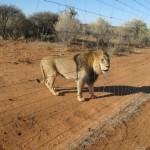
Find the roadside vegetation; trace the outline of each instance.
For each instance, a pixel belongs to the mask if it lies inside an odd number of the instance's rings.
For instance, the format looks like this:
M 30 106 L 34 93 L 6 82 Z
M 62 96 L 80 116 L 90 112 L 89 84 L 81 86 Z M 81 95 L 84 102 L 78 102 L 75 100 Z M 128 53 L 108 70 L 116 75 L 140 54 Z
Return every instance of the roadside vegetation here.
M 83 46 L 92 49 L 96 49 L 100 48 L 109 50 L 110 53 L 115 55 L 119 55 L 119 56 L 133 53 L 133 47 L 146 47 L 150 46 L 150 31 L 147 25 L 144 21 L 139 19 L 135 19 L 125 23 L 120 26 L 115 27 L 111 25 L 108 21 L 103 18 L 98 18 L 95 22 L 87 24 L 82 24 L 77 18 L 77 13 L 74 8 L 69 8 L 65 10 L 58 13 L 48 12 L 38 12 L 34 13 L 29 16 L 27 16 L 23 13 L 21 9 L 11 5 L 0 5 L 0 39 L 7 40 L 14 40 L 23 39 L 27 41 L 37 41 L 58 42 L 67 47 L 72 44 L 85 45 Z

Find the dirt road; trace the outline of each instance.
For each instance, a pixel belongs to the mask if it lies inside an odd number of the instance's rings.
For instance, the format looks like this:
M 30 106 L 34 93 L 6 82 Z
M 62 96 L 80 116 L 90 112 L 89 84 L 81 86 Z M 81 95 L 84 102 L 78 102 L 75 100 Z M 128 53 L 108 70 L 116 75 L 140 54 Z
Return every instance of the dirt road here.
M 142 109 L 137 116 L 132 119 L 126 124 L 124 124 L 115 130 L 115 132 L 111 132 L 108 138 L 104 140 L 98 140 L 87 149 L 91 150 L 113 150 L 120 150 L 118 149 L 125 150 L 140 150 L 144 149 L 145 150 L 149 150 L 150 148 L 150 118 L 149 120 L 150 114 L 150 104 L 148 104 L 143 108 Z
M 56 54 L 61 52 L 60 49 L 49 50 L 49 45 L 43 44 L 19 42 L 8 42 L 0 42 L 0 149 L 5 150 L 29 150 L 33 149 L 46 150 L 52 150 L 50 149 L 59 150 L 63 149 L 70 143 L 75 142 L 75 140 L 90 130 L 99 121 L 107 117 L 119 108 L 131 100 L 135 97 L 139 97 L 144 94 L 145 95 L 149 94 L 150 72 L 150 50 L 146 49 L 141 53 L 128 56 L 118 57 L 111 57 L 111 67 L 110 72 L 106 75 L 101 75 L 95 85 L 95 93 L 98 98 L 85 102 L 79 102 L 76 98 L 76 85 L 74 81 L 69 80 L 59 77 L 56 82 L 56 86 L 58 90 L 62 90 L 64 92 L 64 96 L 56 97 L 51 94 L 44 84 L 38 84 L 36 81 L 37 78 L 41 78 L 41 74 L 39 66 L 40 59 L 44 56 L 52 54 Z M 84 96 L 88 98 L 88 92 L 85 86 Z M 73 55 L 73 52 L 64 52 L 65 55 Z M 147 132 L 145 128 L 144 132 Z M 146 113 L 145 116 L 147 118 Z

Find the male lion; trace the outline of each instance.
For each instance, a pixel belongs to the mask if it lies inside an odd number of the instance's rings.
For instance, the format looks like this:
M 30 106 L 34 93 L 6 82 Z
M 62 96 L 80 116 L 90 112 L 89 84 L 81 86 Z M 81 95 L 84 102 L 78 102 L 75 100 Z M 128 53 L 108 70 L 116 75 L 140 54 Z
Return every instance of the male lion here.
M 55 78 L 58 76 L 56 75 L 60 75 L 68 79 L 74 79 L 77 83 L 77 99 L 80 101 L 85 101 L 85 99 L 86 98 L 82 97 L 82 89 L 85 83 L 86 85 L 87 83 L 89 90 L 90 98 L 95 97 L 94 94 L 94 83 L 98 77 L 98 75 L 102 73 L 106 73 L 109 69 L 110 65 L 109 56 L 101 50 L 96 50 L 98 51 L 91 51 L 75 55 L 74 57 L 69 57 L 58 55 L 52 56 L 48 56 L 42 59 L 40 64 L 41 70 L 43 74 L 43 81 L 40 81 L 38 78 L 37 81 L 43 83 L 44 82 L 49 89 L 53 94 L 57 96 L 61 94 L 55 90 L 53 86 L 54 84 Z

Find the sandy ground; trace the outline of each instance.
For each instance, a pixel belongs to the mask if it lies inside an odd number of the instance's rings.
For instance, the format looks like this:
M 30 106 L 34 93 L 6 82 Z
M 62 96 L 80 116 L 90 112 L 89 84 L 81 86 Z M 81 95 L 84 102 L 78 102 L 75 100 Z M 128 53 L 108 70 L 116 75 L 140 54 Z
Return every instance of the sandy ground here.
M 108 74 L 100 76 L 95 85 L 95 93 L 98 98 L 83 102 L 78 102 L 76 98 L 76 85 L 74 81 L 69 80 L 59 77 L 56 81 L 55 85 L 58 90 L 62 90 L 64 92 L 64 96 L 55 97 L 51 94 L 44 84 L 37 84 L 36 79 L 42 77 L 39 65 L 41 58 L 47 55 L 64 53 L 62 54 L 71 56 L 76 53 L 76 47 L 72 47 L 70 51 L 64 52 L 60 46 L 58 45 L 46 43 L 27 43 L 23 41 L 16 42 L 6 41 L 1 41 L 0 44 L 0 150 L 29 150 L 33 149 L 46 150 L 52 150 L 50 149 L 59 150 L 64 149 L 70 143 L 75 142 L 75 140 L 90 130 L 92 126 L 102 119 L 106 118 L 116 110 L 131 100 L 135 97 L 140 97 L 141 93 L 146 95 L 149 93 L 150 73 L 150 49 L 140 50 L 142 54 L 133 54 L 129 56 L 119 57 L 111 57 L 111 68 Z M 142 140 L 149 143 L 145 143 L 148 145 L 141 145 L 135 141 L 131 140 L 132 145 L 143 146 L 150 146 L 150 142 L 147 140 L 147 136 L 143 136 Z M 144 123 L 136 130 L 144 129 L 143 134 L 147 134 L 150 130 L 150 126 L 142 127 L 146 124 Z M 147 113 L 143 111 L 142 116 L 143 122 L 148 119 L 147 115 L 149 112 L 149 108 Z M 137 126 L 136 122 L 131 123 L 130 128 L 136 128 Z M 88 93 L 86 87 L 85 88 L 84 96 L 88 98 Z M 120 140 L 119 139 L 118 135 L 114 141 Z M 137 137 L 142 135 L 137 133 Z M 116 141 L 116 147 L 119 145 Z M 113 149 L 115 149 L 114 145 Z
M 147 104 L 140 112 L 138 116 L 132 119 L 127 123 L 129 124 L 124 124 L 115 130 L 116 131 L 111 133 L 112 136 L 110 136 L 106 139 L 108 140 L 98 140 L 87 149 L 90 150 L 121 150 L 150 150 L 150 118 L 149 120 L 150 114 L 150 104 Z

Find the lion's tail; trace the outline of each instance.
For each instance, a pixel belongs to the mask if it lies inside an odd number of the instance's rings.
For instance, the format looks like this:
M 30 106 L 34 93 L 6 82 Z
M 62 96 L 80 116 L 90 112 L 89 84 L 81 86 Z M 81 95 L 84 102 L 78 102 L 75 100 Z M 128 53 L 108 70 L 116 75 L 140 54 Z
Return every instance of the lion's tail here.
M 41 81 L 40 79 L 36 79 L 38 83 L 44 83 L 46 79 L 46 76 L 44 71 L 43 66 L 44 65 L 40 64 L 41 71 L 43 76 L 43 79 Z

